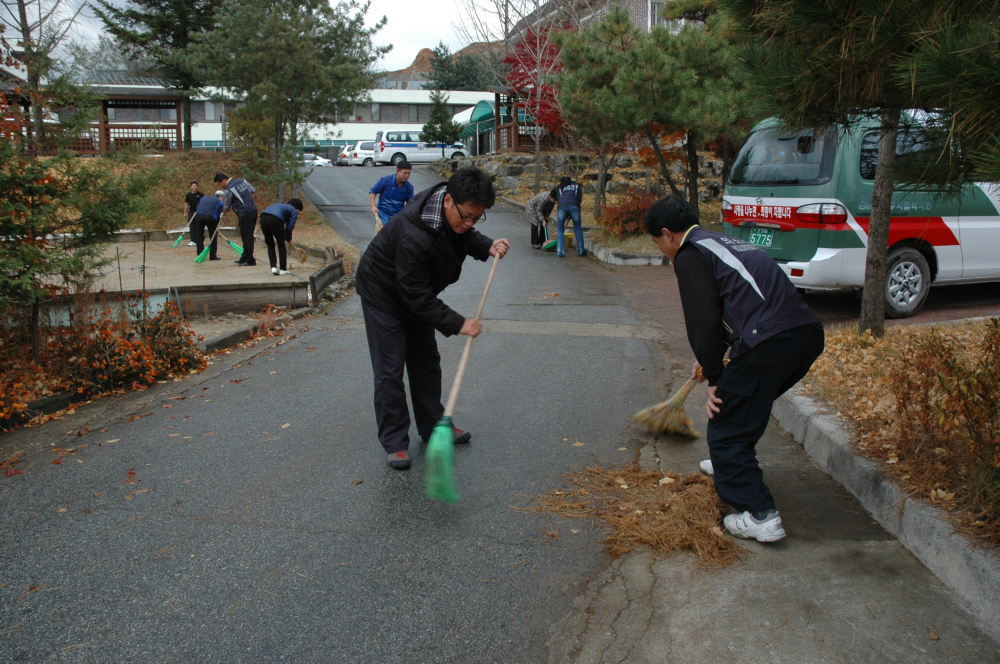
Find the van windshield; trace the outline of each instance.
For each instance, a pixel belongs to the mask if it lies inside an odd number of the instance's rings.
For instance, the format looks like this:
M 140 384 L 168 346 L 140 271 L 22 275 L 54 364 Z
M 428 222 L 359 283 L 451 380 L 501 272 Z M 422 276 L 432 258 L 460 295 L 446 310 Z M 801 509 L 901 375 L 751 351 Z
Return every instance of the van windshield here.
M 771 185 L 814 185 L 827 183 L 832 177 L 837 145 L 837 131 L 833 128 L 822 128 L 780 132 L 774 128 L 761 129 L 752 133 L 735 159 L 729 178 L 730 184 L 756 186 Z

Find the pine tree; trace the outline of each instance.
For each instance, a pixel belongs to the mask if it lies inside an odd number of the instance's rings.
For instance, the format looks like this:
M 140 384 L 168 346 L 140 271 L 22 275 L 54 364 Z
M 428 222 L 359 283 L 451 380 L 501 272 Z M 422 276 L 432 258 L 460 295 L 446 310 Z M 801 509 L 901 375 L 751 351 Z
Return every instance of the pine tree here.
M 485 91 L 489 81 L 489 75 L 484 66 L 482 59 L 476 56 L 463 55 L 452 55 L 450 50 L 442 41 L 433 49 L 430 59 L 432 70 L 428 83 L 430 87 L 441 90 L 472 91 Z
M 448 97 L 439 90 L 433 90 L 430 96 L 432 104 L 428 122 L 423 126 L 420 139 L 426 143 L 441 145 L 442 158 L 446 158 L 445 151 L 446 146 L 451 145 L 458 141 L 463 128 L 461 124 L 454 121 L 447 107 Z
M 612 87 L 618 73 L 625 65 L 627 53 L 638 34 L 625 11 L 615 6 L 604 19 L 588 24 L 581 32 L 565 31 L 556 34 L 554 40 L 560 49 L 564 70 L 554 78 L 560 108 L 573 132 L 585 139 L 598 158 L 598 177 L 596 188 L 594 215 L 597 219 L 602 217 L 607 179 L 607 165 L 608 153 L 614 144 L 623 140 L 634 130 L 623 100 Z
M 94 12 L 102 21 L 105 27 L 129 52 L 149 58 L 162 73 L 165 79 L 183 94 L 182 110 L 184 131 L 183 149 L 191 150 L 191 117 L 190 94 L 205 84 L 203 72 L 187 59 L 185 50 L 193 43 L 196 36 L 209 33 L 215 27 L 215 10 L 221 5 L 220 0 L 129 0 L 124 9 L 106 0 L 98 0 Z
M 365 99 L 376 78 L 373 65 L 390 47 L 374 47 L 372 38 L 385 24 L 384 17 L 369 28 L 365 25 L 367 5 L 345 2 L 333 6 L 324 0 L 224 0 L 217 13 L 218 25 L 211 34 L 199 36 L 187 50 L 185 61 L 188 66 L 203 69 L 208 83 L 240 95 L 247 106 L 255 107 L 255 113 L 273 120 L 272 156 L 279 176 L 293 177 L 294 161 L 286 145 L 286 137 L 299 138 L 304 124 L 327 122 Z M 278 197 L 283 199 L 284 185 L 278 183 Z

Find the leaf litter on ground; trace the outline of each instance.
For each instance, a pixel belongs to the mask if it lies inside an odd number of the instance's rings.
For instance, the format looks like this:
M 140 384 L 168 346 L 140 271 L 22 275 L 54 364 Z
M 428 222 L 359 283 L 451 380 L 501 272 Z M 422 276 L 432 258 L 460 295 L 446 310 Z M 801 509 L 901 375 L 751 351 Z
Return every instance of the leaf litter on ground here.
M 566 518 L 601 520 L 611 533 L 601 541 L 610 557 L 617 557 L 640 548 L 647 548 L 664 557 L 683 550 L 694 553 L 700 567 L 723 568 L 741 561 L 747 554 L 743 548 L 724 534 L 719 526 L 723 513 L 723 506 L 716 493 L 711 479 L 700 474 L 680 475 L 673 472 L 646 471 L 636 466 L 617 468 L 590 467 L 562 476 L 569 487 L 533 497 L 534 506 L 518 509 L 523 512 L 543 512 Z

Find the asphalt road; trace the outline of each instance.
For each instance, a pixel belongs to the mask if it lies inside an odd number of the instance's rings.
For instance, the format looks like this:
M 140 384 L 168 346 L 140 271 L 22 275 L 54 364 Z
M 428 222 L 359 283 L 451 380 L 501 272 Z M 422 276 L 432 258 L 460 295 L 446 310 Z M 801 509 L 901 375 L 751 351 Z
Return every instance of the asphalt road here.
M 487 235 L 512 239 L 514 247 L 499 267 L 485 312 L 487 332 L 477 339 L 456 415 L 456 425 L 473 432 L 473 442 L 455 453 L 462 501 L 451 508 L 423 498 L 423 445 L 413 442 L 414 468 L 405 473 L 389 470 L 375 434 L 370 363 L 356 295 L 322 317 L 307 319 L 297 338 L 224 357 L 202 375 L 136 395 L 89 406 L 89 435 L 66 437 L 69 420 L 3 437 L 2 450 L 35 449 L 23 475 L 0 479 L 0 568 L 0 661 L 119 662 L 543 662 L 549 625 L 567 612 L 583 583 L 607 565 L 594 532 L 584 523 L 561 524 L 513 509 L 559 480 L 557 476 L 592 461 L 631 462 L 639 444 L 630 436 L 629 416 L 659 396 L 652 367 L 663 360 L 654 329 L 629 302 L 614 274 L 591 259 L 559 258 L 529 249 L 527 222 L 511 209 L 494 208 L 480 228 Z M 373 231 L 366 190 L 386 169 L 318 169 L 306 189 L 344 237 L 364 247 Z M 489 266 L 469 260 L 462 281 L 443 296 L 458 311 L 472 315 Z M 464 340 L 439 337 L 446 387 L 454 373 Z M 54 466 L 45 445 L 78 449 Z M 437 179 L 417 168 L 412 176 L 418 191 Z M 125 414 L 150 414 L 128 423 Z

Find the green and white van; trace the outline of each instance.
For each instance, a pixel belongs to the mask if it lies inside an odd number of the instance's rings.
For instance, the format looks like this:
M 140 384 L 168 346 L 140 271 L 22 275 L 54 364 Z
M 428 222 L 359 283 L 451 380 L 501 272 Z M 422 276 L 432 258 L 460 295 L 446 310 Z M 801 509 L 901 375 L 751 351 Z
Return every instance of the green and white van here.
M 781 132 L 774 119 L 756 125 L 734 161 L 723 198 L 722 217 L 724 232 L 764 248 L 778 262 L 794 284 L 803 289 L 860 289 L 864 283 L 871 202 L 879 136 L 877 121 L 846 131 L 828 128 Z M 923 305 L 931 285 L 1000 281 L 1000 189 L 992 183 L 966 186 L 958 197 L 945 198 L 930 192 L 897 192 L 893 194 L 885 293 L 887 317 L 899 318 L 913 315 Z M 902 133 L 897 152 L 905 152 L 909 144 Z

